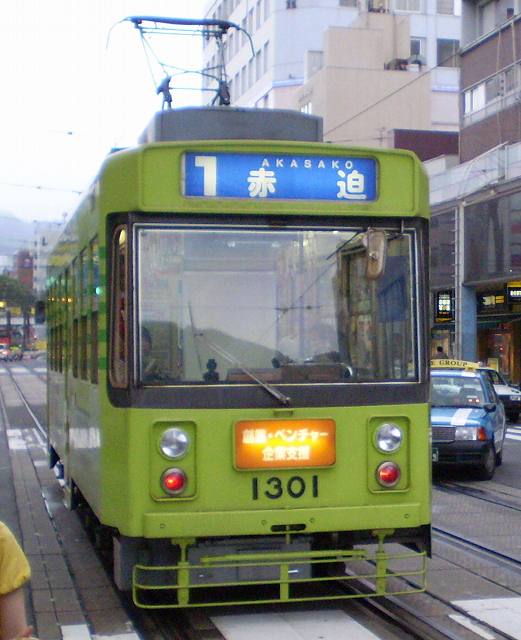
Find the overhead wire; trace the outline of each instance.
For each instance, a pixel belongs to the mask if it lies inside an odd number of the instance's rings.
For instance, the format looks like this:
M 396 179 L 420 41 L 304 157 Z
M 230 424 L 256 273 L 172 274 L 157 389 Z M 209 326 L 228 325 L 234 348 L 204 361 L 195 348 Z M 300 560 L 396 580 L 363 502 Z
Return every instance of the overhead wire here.
M 21 183 L 12 182 L 4 181 L 0 181 L 0 185 L 9 186 L 20 188 L 24 188 L 40 190 L 44 190 L 66 192 L 72 193 L 80 195 L 83 192 L 80 190 L 69 189 L 56 187 L 50 187 L 42 185 L 33 185 Z

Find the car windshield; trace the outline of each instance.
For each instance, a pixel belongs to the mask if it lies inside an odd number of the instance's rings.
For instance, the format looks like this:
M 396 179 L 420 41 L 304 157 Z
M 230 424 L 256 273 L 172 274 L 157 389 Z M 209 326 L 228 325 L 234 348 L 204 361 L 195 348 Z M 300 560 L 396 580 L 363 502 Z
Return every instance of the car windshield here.
M 262 382 L 266 384 L 369 381 L 397 381 L 417 379 L 417 335 L 416 290 L 413 284 L 413 232 L 388 234 L 387 255 L 384 274 L 377 279 L 366 279 L 367 254 L 362 242 L 366 228 L 277 229 L 259 226 L 243 228 L 161 226 L 148 224 L 135 226 L 136 263 L 137 355 L 137 376 L 142 382 L 154 384 L 228 384 Z
M 433 375 L 431 378 L 431 402 L 433 406 L 463 407 L 470 406 L 478 406 L 482 405 L 486 402 L 482 385 L 479 376 L 469 376 Z

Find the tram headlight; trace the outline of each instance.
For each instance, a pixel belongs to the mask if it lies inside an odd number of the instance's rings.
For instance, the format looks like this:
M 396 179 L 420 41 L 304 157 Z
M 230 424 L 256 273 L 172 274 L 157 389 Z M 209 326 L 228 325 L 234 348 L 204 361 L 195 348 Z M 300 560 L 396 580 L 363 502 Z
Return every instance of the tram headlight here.
M 403 440 L 403 433 L 399 426 L 394 423 L 383 423 L 377 429 L 375 437 L 375 443 L 377 448 L 384 453 L 393 453 L 399 449 Z
M 184 456 L 189 446 L 190 442 L 188 435 L 184 430 L 174 427 L 175 428 L 170 428 L 163 432 L 160 441 L 160 450 L 167 458 L 176 459 Z

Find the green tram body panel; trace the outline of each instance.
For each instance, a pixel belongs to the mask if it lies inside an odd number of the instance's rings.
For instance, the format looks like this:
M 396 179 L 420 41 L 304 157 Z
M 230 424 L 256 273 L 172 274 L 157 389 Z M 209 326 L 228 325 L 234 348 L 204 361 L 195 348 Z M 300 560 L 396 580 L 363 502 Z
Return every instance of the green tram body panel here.
M 428 406 L 426 402 L 370 405 L 256 408 L 187 408 L 114 406 L 108 392 L 108 346 L 110 290 L 107 241 L 109 216 L 139 212 L 175 221 L 177 215 L 209 216 L 226 213 L 228 221 L 233 216 L 294 217 L 302 224 L 308 215 L 316 222 L 318 216 L 372 218 L 429 218 L 427 181 L 420 163 L 411 152 L 392 150 L 347 149 L 329 144 L 248 141 L 160 142 L 110 155 L 50 258 L 48 322 L 52 334 L 48 388 L 49 441 L 55 457 L 64 463 L 66 481 L 75 483 L 101 523 L 129 539 L 171 540 L 180 547 L 179 563 L 164 570 L 174 574 L 174 601 L 160 606 L 192 606 L 191 591 L 202 585 L 193 584 L 186 564 L 189 547 L 196 539 L 277 538 L 289 539 L 326 533 L 368 531 L 381 543 L 399 530 L 429 530 L 431 475 Z M 204 153 L 224 152 L 282 154 L 300 159 L 310 156 L 368 156 L 376 159 L 378 192 L 375 202 L 357 202 L 224 199 L 182 196 L 182 155 L 190 151 Z M 282 420 L 331 419 L 335 424 L 335 460 L 330 466 L 258 469 L 237 469 L 235 457 L 234 425 L 241 420 Z M 315 599 L 304 594 L 291 595 L 286 572 L 291 555 L 276 550 L 274 561 L 283 572 L 260 581 L 241 578 L 241 584 L 276 584 L 278 591 L 274 597 L 259 596 L 250 601 L 297 600 Z M 78 290 L 91 290 L 96 284 L 91 273 L 79 283 L 74 280 L 71 265 L 95 238 L 99 258 L 95 304 L 91 298 L 80 304 Z M 192 435 L 187 455 L 175 461 L 165 459 L 157 442 L 165 428 L 180 425 Z M 395 421 L 404 433 L 404 442 L 396 453 L 384 454 L 374 446 L 374 430 L 384 421 Z M 137 592 L 166 588 L 170 578 L 162 577 L 158 585 L 146 575 L 155 568 L 137 563 L 133 570 L 134 600 L 141 606 L 156 606 L 141 600 Z M 188 485 L 182 496 L 166 496 L 160 487 L 161 474 L 171 466 L 187 471 Z M 96 349 L 97 380 L 74 370 L 74 342 L 84 330 L 88 354 L 86 368 L 92 368 L 92 344 Z M 377 483 L 374 470 L 385 460 L 398 461 L 403 472 L 396 486 L 385 489 Z M 380 545 L 374 591 L 381 593 L 397 592 L 385 585 L 386 557 Z M 359 556 L 345 550 L 346 558 L 357 560 Z M 98 319 L 93 325 L 94 304 Z M 424 562 L 417 575 L 424 576 Z
M 378 527 L 383 520 L 389 528 L 416 527 L 430 522 L 429 502 L 424 501 L 430 490 L 430 478 L 424 471 L 429 467 L 428 418 L 426 405 L 410 406 L 396 405 L 383 408 L 324 408 L 292 411 L 291 419 L 314 417 L 333 418 L 337 424 L 336 439 L 337 462 L 328 468 L 240 470 L 234 468 L 233 424 L 241 419 L 274 419 L 273 411 L 245 410 L 183 411 L 132 410 L 128 420 L 105 428 L 108 458 L 103 464 L 103 486 L 107 487 L 107 500 L 102 502 L 102 522 L 117 527 L 126 536 L 167 537 L 214 536 L 272 534 L 272 526 L 304 524 L 306 532 L 372 529 Z M 195 436 L 188 455 L 174 465 L 190 472 L 194 484 L 187 487 L 186 497 L 166 497 L 160 493 L 159 481 L 161 474 L 173 464 L 160 454 L 157 435 L 168 425 L 190 425 Z M 406 442 L 396 454 L 384 455 L 371 444 L 375 422 L 393 419 L 403 426 L 407 434 Z M 388 459 L 398 459 L 404 472 L 397 486 L 391 490 L 379 487 L 374 477 L 377 465 Z M 302 477 L 307 489 L 302 496 L 292 497 L 286 491 L 287 481 L 294 476 Z M 281 497 L 265 497 L 264 492 L 276 494 L 266 482 L 272 476 L 282 480 Z M 252 480 L 258 478 L 258 499 L 253 498 Z M 312 476 L 318 480 L 317 497 L 312 496 Z M 126 466 L 127 460 L 137 461 L 133 467 Z
M 186 213 L 275 214 L 299 215 L 380 216 L 429 216 L 427 180 L 422 166 L 413 154 L 404 150 L 380 150 L 357 148 L 346 153 L 346 148 L 330 144 L 310 144 L 298 142 L 271 142 L 268 147 L 265 143 L 243 141 L 240 147 L 240 153 L 265 153 L 288 156 L 303 162 L 307 157 L 318 155 L 335 159 L 340 156 L 361 157 L 371 157 L 377 159 L 378 180 L 378 197 L 376 201 L 368 202 L 288 201 L 277 199 L 263 201 L 261 210 L 257 201 L 231 198 L 206 198 L 184 197 L 181 192 L 183 155 L 188 152 L 214 153 L 238 151 L 237 142 L 179 142 L 158 143 L 115 154 L 107 160 L 100 176 L 101 207 L 108 213 L 119 211 L 136 211 Z

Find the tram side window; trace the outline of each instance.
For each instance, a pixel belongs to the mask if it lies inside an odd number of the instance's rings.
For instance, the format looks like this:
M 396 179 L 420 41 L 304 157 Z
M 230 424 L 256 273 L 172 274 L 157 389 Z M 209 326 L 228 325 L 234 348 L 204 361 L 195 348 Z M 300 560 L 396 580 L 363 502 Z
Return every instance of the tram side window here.
M 128 251 L 127 231 L 123 225 L 116 229 L 113 237 L 112 250 L 111 310 L 110 341 L 110 366 L 109 375 L 111 384 L 118 388 L 126 388 L 128 383 Z
M 64 296 L 65 281 L 63 276 L 60 276 L 58 283 L 56 311 L 57 323 L 56 331 L 57 349 L 56 357 L 57 356 L 56 368 L 61 374 L 63 371 L 63 357 L 64 353 L 63 344 L 63 332 Z
M 79 362 L 80 376 L 82 380 L 87 380 L 88 376 L 88 310 L 89 300 L 88 291 L 89 269 L 89 262 L 87 250 L 83 250 L 80 255 L 79 272 L 80 314 L 79 333 Z
M 81 379 L 87 380 L 88 375 L 88 341 L 87 320 L 87 316 L 82 314 L 80 322 L 80 367 Z
M 99 261 L 98 242 L 96 237 L 92 242 L 90 247 L 91 261 L 91 283 L 90 287 L 91 293 L 91 316 L 90 345 L 91 349 L 90 358 L 90 381 L 96 385 L 98 382 L 98 307 L 99 283 Z
M 97 384 L 98 382 L 98 312 L 93 310 L 91 318 L 91 374 L 90 379 L 92 383 Z
M 57 291 L 55 287 L 52 287 L 50 291 L 49 301 L 50 305 L 50 312 L 49 316 L 50 328 L 49 334 L 50 340 L 50 366 L 51 370 L 57 370 L 57 335 L 55 323 L 56 323 L 56 301 Z
M 78 377 L 78 320 L 76 317 L 73 321 L 72 336 L 73 351 L 72 354 L 72 371 L 74 377 Z
M 71 275 L 73 314 L 71 344 L 72 368 L 72 373 L 75 378 L 78 377 L 78 364 L 79 360 L 78 327 L 79 304 L 79 275 L 78 260 L 75 259 L 72 266 L 72 277 Z
M 65 288 L 64 293 L 64 315 L 63 338 L 63 366 L 65 371 L 68 371 L 71 364 L 71 354 L 70 356 L 71 342 L 70 330 L 71 324 L 71 313 L 72 309 L 70 304 L 71 300 L 71 274 L 70 269 L 67 269 L 65 273 L 64 284 Z

